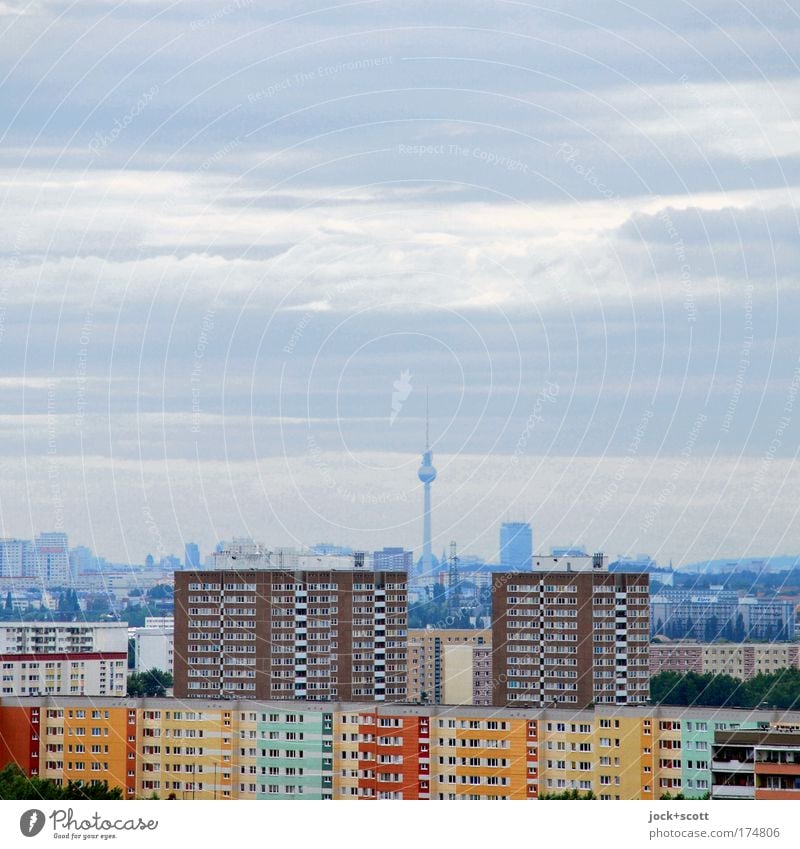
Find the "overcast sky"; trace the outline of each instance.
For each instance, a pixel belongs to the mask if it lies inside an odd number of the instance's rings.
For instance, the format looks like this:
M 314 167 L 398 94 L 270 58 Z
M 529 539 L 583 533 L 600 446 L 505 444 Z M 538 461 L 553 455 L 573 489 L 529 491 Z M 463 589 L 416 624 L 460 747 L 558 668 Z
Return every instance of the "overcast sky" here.
M 274 546 L 330 541 L 364 548 L 399 545 L 420 549 L 422 495 L 416 472 L 424 442 L 425 386 L 430 388 L 435 551 L 457 539 L 461 550 L 496 557 L 499 523 L 506 517 L 532 520 L 536 549 L 575 543 L 613 555 L 647 552 L 663 561 L 800 552 L 800 306 L 797 196 L 800 179 L 800 16 L 793 2 L 551 2 L 275 2 L 1 0 L 0 5 L 0 216 L 0 534 L 22 536 L 57 528 L 112 559 L 140 562 L 146 553 L 181 552 L 183 540 L 197 540 L 206 553 L 217 539 L 247 534 Z

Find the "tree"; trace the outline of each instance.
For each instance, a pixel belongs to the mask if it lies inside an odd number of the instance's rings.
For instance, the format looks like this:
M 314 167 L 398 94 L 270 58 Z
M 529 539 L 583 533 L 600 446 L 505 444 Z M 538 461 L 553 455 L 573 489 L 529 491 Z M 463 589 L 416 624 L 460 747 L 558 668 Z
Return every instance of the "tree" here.
M 173 676 L 166 672 L 154 668 L 142 673 L 133 673 L 128 678 L 128 695 L 135 697 L 162 697 L 166 695 L 166 690 L 173 686 Z
M 793 668 L 775 670 L 768 674 L 760 673 L 746 682 L 728 675 L 689 673 L 683 674 L 673 671 L 665 671 L 651 678 L 650 685 L 651 700 L 655 704 L 693 706 L 756 708 L 764 705 L 786 710 L 800 707 L 800 670 Z
M 86 783 L 70 781 L 66 786 L 59 786 L 53 780 L 34 777 L 28 778 L 21 768 L 15 764 L 7 764 L 0 772 L 0 799 L 9 800 L 118 800 L 123 798 L 121 787 L 109 788 L 107 781 Z
M 110 607 L 108 597 L 104 595 L 96 595 L 90 599 L 87 605 L 87 610 L 93 613 L 108 613 Z
M 149 609 L 140 605 L 134 605 L 127 608 L 124 614 L 125 619 L 129 627 L 144 627 L 146 617 L 153 614 Z
M 13 599 L 11 591 L 9 590 L 6 597 L 5 604 L 5 610 L 13 613 Z
M 584 794 L 581 794 L 576 788 L 559 793 L 552 794 L 544 793 L 540 793 L 537 798 L 540 800 L 593 800 L 597 798 L 592 791 L 588 791 Z

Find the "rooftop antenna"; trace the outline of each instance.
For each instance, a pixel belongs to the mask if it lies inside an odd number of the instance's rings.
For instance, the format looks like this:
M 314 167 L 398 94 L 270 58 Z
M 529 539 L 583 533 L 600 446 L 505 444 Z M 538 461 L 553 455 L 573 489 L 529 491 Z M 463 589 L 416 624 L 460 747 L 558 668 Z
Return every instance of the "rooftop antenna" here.
M 457 546 L 456 541 L 450 541 L 450 551 L 448 569 L 448 586 L 449 604 L 452 609 L 458 607 L 458 565 Z

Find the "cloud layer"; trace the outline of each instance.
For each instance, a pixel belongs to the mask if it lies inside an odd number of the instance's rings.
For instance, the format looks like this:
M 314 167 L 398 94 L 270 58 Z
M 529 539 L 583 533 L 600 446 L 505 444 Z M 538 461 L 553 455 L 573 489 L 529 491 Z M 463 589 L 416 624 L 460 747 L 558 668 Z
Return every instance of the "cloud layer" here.
M 56 2 L 0 5 L 2 144 L 0 150 L 0 430 L 0 532 L 23 535 L 53 526 L 60 498 L 79 539 L 112 556 L 137 560 L 156 545 L 142 504 L 156 503 L 166 520 L 160 545 L 175 550 L 189 536 L 209 544 L 243 530 L 276 544 L 332 537 L 343 543 L 416 545 L 421 531 L 414 469 L 421 446 L 424 386 L 431 390 L 440 533 L 493 556 L 498 523 L 509 510 L 532 516 L 541 545 L 577 542 L 615 552 L 647 550 L 673 560 L 800 549 L 788 495 L 773 470 L 790 477 L 798 440 L 797 195 L 800 172 L 798 55 L 800 19 L 790 4 L 643 4 L 559 2 L 547 10 L 514 3 L 256 3 Z M 407 370 L 414 388 L 390 423 L 392 384 Z M 742 497 L 766 462 L 768 473 L 749 498 L 748 524 L 740 520 Z

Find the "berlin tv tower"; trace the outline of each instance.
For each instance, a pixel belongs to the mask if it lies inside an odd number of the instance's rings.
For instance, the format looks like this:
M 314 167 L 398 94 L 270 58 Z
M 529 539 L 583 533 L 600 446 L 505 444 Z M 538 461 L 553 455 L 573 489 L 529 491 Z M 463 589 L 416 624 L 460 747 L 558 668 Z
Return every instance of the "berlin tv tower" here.
M 422 462 L 418 472 L 418 477 L 424 485 L 424 512 L 423 535 L 423 551 L 421 565 L 421 573 L 424 578 L 430 578 L 433 573 L 433 564 L 431 530 L 431 483 L 437 478 L 437 472 L 432 463 L 432 451 L 430 447 L 429 430 L 429 407 L 428 392 L 426 388 L 426 446 L 422 458 Z

